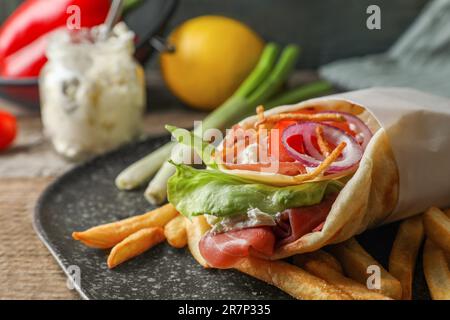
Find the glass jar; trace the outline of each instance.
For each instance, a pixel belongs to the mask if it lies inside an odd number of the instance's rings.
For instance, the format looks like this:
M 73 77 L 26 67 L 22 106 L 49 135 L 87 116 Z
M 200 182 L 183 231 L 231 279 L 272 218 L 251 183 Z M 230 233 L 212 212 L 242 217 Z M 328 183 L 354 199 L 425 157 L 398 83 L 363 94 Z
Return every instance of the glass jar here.
M 64 30 L 56 32 L 51 38 L 47 51 L 48 61 L 41 72 L 39 81 L 42 119 L 45 132 L 50 138 L 57 152 L 70 159 L 79 160 L 111 150 L 137 137 L 141 133 L 143 112 L 146 104 L 145 78 L 143 68 L 134 60 L 134 34 L 122 22 L 116 26 L 107 38 L 104 26 L 73 32 Z

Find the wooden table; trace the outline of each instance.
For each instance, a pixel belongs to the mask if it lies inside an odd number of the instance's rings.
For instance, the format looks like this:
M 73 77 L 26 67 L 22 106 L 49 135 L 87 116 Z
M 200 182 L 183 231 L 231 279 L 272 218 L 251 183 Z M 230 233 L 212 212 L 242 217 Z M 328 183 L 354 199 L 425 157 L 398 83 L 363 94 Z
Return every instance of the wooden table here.
M 35 111 L 24 110 L 12 105 L 6 101 L 0 100 L 0 108 L 10 110 L 18 116 L 19 124 L 19 135 L 13 147 L 6 152 L 0 154 L 0 299 L 79 299 L 78 293 L 67 288 L 65 276 L 51 255 L 40 241 L 34 231 L 31 222 L 35 204 L 40 194 L 50 182 L 75 165 L 59 157 L 53 150 L 49 141 L 43 134 L 39 113 Z M 168 123 L 183 127 L 192 127 L 194 120 L 202 119 L 206 113 L 194 111 L 183 106 L 165 89 L 157 73 L 148 75 L 149 93 L 149 109 L 145 117 L 145 134 L 154 135 L 165 133 L 164 124 Z M 307 82 L 316 79 L 315 73 L 303 72 L 292 77 L 292 84 Z

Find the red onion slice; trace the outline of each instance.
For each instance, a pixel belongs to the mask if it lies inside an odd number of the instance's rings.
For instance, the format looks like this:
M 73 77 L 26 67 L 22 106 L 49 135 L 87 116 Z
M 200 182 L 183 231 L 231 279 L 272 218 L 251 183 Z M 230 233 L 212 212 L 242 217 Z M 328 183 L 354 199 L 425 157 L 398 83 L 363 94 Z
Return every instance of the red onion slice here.
M 315 130 L 318 125 L 323 127 L 324 138 L 330 143 L 337 146 L 342 142 L 346 142 L 346 146 L 343 150 L 339 159 L 331 164 L 326 173 L 334 173 L 349 169 L 358 164 L 362 157 L 363 151 L 362 147 L 354 138 L 338 128 L 323 123 L 309 122 L 301 122 L 287 127 L 282 134 L 282 142 L 289 154 L 304 165 L 308 167 L 316 167 L 320 165 L 324 158 L 317 150 L 310 155 L 301 153 L 297 151 L 288 144 L 288 139 L 292 136 L 299 135 L 303 136 L 303 140 L 305 143 L 305 148 L 307 149 L 316 149 L 311 145 L 307 148 L 307 144 L 306 141 L 311 141 L 311 137 L 315 134 Z M 314 155 L 321 156 L 316 158 Z
M 362 120 L 356 116 L 352 114 L 346 112 L 334 111 L 321 111 L 320 113 L 328 113 L 326 114 L 332 113 L 342 115 L 346 121 L 349 125 L 351 130 L 357 134 L 355 138 L 357 142 L 361 145 L 364 151 L 372 136 L 372 132 Z

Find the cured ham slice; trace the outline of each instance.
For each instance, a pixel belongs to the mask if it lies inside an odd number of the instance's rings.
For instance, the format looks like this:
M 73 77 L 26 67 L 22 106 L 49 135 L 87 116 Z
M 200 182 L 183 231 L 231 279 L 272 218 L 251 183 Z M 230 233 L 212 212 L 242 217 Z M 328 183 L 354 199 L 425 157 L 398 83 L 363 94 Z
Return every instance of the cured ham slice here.
M 313 231 L 320 231 L 322 228 L 328 214 L 338 194 L 333 194 L 325 197 L 321 203 L 316 205 L 285 210 L 280 215 L 277 222 L 277 226 L 272 229 L 279 240 L 276 246 L 281 246 L 296 241 L 304 235 Z
M 272 255 L 275 245 L 275 237 L 273 232 L 270 227 L 256 227 L 216 234 L 208 233 L 201 239 L 199 246 L 200 252 L 209 265 L 216 268 L 231 268 L 242 259 L 250 255 L 266 258 Z
M 199 246 L 200 252 L 209 265 L 216 268 L 231 268 L 235 265 L 242 259 L 250 255 L 262 258 L 267 258 L 271 256 L 276 246 L 284 245 L 295 241 L 304 235 L 311 232 L 320 231 L 323 226 L 330 209 L 336 198 L 337 194 L 333 194 L 325 197 L 321 203 L 316 205 L 298 208 L 288 209 L 284 211 L 280 214 L 275 227 L 256 227 L 216 234 L 209 232 L 201 239 Z

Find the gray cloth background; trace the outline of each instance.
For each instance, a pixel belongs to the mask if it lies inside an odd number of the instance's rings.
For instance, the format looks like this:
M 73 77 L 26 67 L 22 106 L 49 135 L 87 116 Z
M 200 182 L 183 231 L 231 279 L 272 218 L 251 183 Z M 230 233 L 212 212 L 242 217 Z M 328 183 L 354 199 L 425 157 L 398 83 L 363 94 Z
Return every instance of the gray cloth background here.
M 450 97 L 450 0 L 435 0 L 430 2 L 412 25 L 392 47 L 385 53 L 356 58 L 351 58 L 331 63 L 320 68 L 320 75 L 326 79 L 336 84 L 343 89 L 360 89 L 375 86 L 397 86 L 410 87 L 426 91 L 438 95 Z

